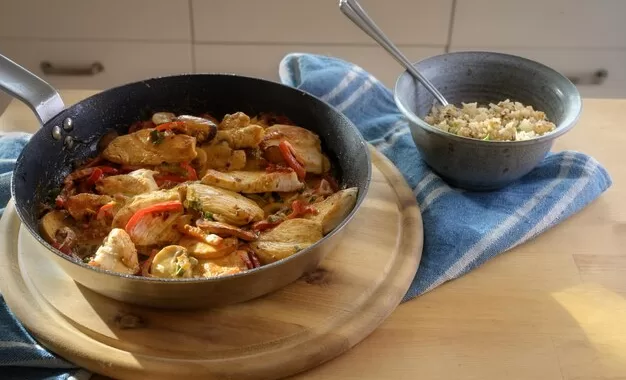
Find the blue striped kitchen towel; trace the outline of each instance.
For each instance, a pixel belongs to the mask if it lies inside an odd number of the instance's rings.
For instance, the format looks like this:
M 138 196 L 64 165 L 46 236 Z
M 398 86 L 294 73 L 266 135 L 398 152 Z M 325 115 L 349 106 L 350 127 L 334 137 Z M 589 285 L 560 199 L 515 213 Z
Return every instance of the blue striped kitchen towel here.
M 58 380 L 84 380 L 90 378 L 91 374 L 49 352 L 39 345 L 17 319 L 7 306 L 2 296 L 0 296 L 0 368 L 0 379 L 13 380 L 37 380 L 41 379 Z M 10 197 L 10 187 L 11 175 L 18 156 L 23 147 L 28 143 L 31 135 L 27 133 L 13 132 L 0 135 L 0 214 L 1 216 Z
M 284 84 L 301 89 L 330 103 L 349 118 L 358 127 L 365 139 L 392 161 L 399 169 L 413 190 L 421 210 L 424 228 L 424 248 L 420 266 L 403 302 L 429 291 L 446 282 L 461 276 L 494 257 L 535 237 L 580 210 L 611 186 L 611 180 L 605 169 L 594 159 L 582 153 L 567 151 L 548 155 L 540 165 L 526 176 L 502 190 L 491 192 L 467 192 L 450 187 L 426 166 L 414 145 L 407 122 L 395 105 L 391 91 L 360 67 L 335 58 L 309 54 L 292 53 L 284 57 L 279 66 L 280 79 Z

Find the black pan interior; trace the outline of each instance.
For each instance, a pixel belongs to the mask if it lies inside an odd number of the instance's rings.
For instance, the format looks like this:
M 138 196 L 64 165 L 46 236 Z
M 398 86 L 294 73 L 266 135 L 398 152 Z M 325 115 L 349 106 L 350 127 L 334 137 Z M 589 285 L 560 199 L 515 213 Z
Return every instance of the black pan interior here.
M 330 157 L 341 185 L 348 187 L 357 186 L 360 190 L 358 205 L 362 201 L 361 197 L 368 185 L 370 173 L 369 156 L 364 140 L 352 123 L 344 116 L 325 103 L 303 92 L 275 82 L 233 75 L 211 74 L 192 74 L 151 79 L 114 88 L 95 95 L 67 109 L 48 122 L 31 140 L 21 153 L 13 175 L 12 192 L 18 213 L 25 224 L 43 242 L 37 233 L 40 203 L 49 199 L 52 190 L 59 187 L 63 179 L 73 168 L 74 164 L 97 154 L 97 143 L 103 135 L 113 129 L 126 134 L 129 125 L 136 121 L 148 119 L 153 112 L 165 111 L 198 115 L 207 112 L 220 119 L 224 114 L 242 111 L 252 116 L 261 112 L 274 112 L 283 114 L 291 119 L 298 125 L 311 130 L 320 136 L 324 150 Z M 73 129 L 69 132 L 63 131 L 63 138 L 59 141 L 52 139 L 53 126 L 62 126 L 67 116 L 73 120 Z M 76 141 L 71 149 L 64 146 L 63 141 L 68 134 Z

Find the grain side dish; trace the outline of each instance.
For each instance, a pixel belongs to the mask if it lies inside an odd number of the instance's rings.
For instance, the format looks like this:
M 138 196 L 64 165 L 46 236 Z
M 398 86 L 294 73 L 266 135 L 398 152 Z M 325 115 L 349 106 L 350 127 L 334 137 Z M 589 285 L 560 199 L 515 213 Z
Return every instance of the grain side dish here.
M 551 132 L 556 128 L 555 124 L 549 121 L 544 112 L 535 110 L 530 106 L 526 106 L 519 102 L 513 102 L 507 99 L 496 104 L 491 103 L 487 106 L 480 106 L 476 103 L 462 103 L 461 109 L 453 105 L 441 106 L 434 106 L 429 115 L 424 119 L 427 123 L 444 131 L 460 136 L 489 141 L 516 141 L 527 140 L 538 137 Z
M 312 245 L 334 229 L 355 206 L 358 188 L 340 189 L 327 156 L 322 150 L 319 136 L 281 116 L 262 114 L 251 117 L 242 112 L 225 115 L 219 120 L 207 114 L 196 116 L 157 112 L 150 119 L 132 124 L 126 134 L 110 134 L 101 139 L 99 156 L 77 167 L 66 177 L 62 186 L 43 207 L 40 228 L 41 235 L 56 249 L 91 266 L 128 275 L 165 278 L 211 278 L 239 273 L 286 258 Z

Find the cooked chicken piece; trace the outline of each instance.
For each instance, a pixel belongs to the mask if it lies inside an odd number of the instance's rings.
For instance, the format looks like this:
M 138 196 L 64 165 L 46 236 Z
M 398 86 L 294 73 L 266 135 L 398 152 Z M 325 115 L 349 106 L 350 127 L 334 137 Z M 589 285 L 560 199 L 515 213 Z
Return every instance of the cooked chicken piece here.
M 208 278 L 234 274 L 246 271 L 248 268 L 242 255 L 247 254 L 245 251 L 235 251 L 222 258 L 214 259 L 200 260 L 194 271 L 195 276 Z
M 65 207 L 71 216 L 76 220 L 80 220 L 90 215 L 96 215 L 100 208 L 104 205 L 112 201 L 112 198 L 106 195 L 100 195 L 88 193 L 82 193 L 69 197 L 65 203 Z
M 241 170 L 246 164 L 246 155 L 244 150 L 233 150 L 226 141 L 222 141 L 209 145 L 204 145 L 200 147 L 206 154 L 206 166 L 204 171 L 206 172 L 206 169 L 229 170 Z M 198 175 L 203 175 L 204 173 L 199 172 Z
M 177 241 L 182 235 L 177 227 L 178 219 L 184 213 L 180 212 L 158 212 L 146 214 L 132 229 L 127 231 L 133 242 L 138 246 L 162 245 Z
M 198 260 L 193 257 L 190 257 L 187 251 L 184 247 L 177 245 L 170 245 L 165 247 L 155 255 L 150 267 L 150 273 L 153 277 L 166 278 L 188 278 L 192 277 L 195 269 L 198 264 Z
M 354 187 L 338 191 L 323 201 L 314 204 L 312 207 L 316 209 L 319 213 L 315 214 L 307 214 L 305 218 L 316 221 L 322 225 L 324 235 L 325 235 L 334 229 L 349 214 L 356 204 L 358 188 Z
M 240 128 L 248 126 L 250 124 L 250 120 L 249 116 L 242 112 L 237 112 L 233 114 L 226 114 L 223 118 L 218 127 L 221 130 Z
M 257 238 L 256 234 L 251 231 L 244 230 L 233 226 L 226 223 L 211 221 L 204 219 L 200 219 L 195 223 L 199 228 L 207 232 L 221 236 L 234 236 L 243 240 L 247 241 L 251 241 Z
M 123 229 L 113 228 L 105 239 L 103 245 L 98 248 L 94 257 L 89 263 L 89 265 L 116 272 L 126 274 L 137 274 L 140 268 L 136 249 L 129 235 Z
M 233 129 L 222 130 L 218 131 L 214 141 L 226 141 L 233 149 L 256 148 L 262 140 L 264 135 L 264 128 L 258 125 L 250 125 L 245 127 Z
M 231 238 L 223 239 L 222 242 L 216 245 L 209 244 L 205 241 L 201 241 L 192 237 L 185 236 L 179 240 L 178 245 L 184 247 L 188 250 L 189 254 L 199 259 L 213 259 L 223 257 L 235 251 L 238 245 L 238 240 L 235 238 Z
M 196 137 L 198 143 L 212 139 L 215 135 L 217 130 L 217 125 L 212 121 L 205 118 L 187 115 L 181 115 L 177 117 L 175 114 L 167 112 L 157 112 L 152 117 L 152 122 L 157 126 L 164 124 L 175 122 L 181 122 L 172 124 L 170 126 L 173 131 L 191 136 Z
M 190 136 L 196 137 L 198 143 L 212 140 L 215 136 L 217 131 L 217 126 L 211 121 L 204 118 L 186 115 L 180 115 L 174 120 L 184 123 L 184 126 L 175 130 L 177 132 L 183 133 Z
M 257 255 L 262 263 L 266 264 L 280 260 L 290 256 L 322 239 L 322 227 L 319 222 L 311 220 L 299 218 L 295 218 L 286 220 L 270 231 L 261 234 L 258 240 L 250 243 L 250 247 Z
M 237 169 L 232 169 L 234 170 L 255 171 L 266 170 L 268 163 L 264 156 L 264 152 L 260 149 L 245 149 L 246 158 L 245 167 Z
M 217 246 L 222 243 L 223 239 L 219 236 L 215 234 L 210 233 L 200 228 L 189 224 L 185 224 L 184 226 L 178 228 L 180 232 L 196 239 L 210 245 Z M 180 219 L 183 220 L 188 219 L 187 215 Z
M 118 137 L 113 140 L 102 153 L 103 157 L 112 162 L 125 165 L 158 165 L 164 162 L 175 163 L 192 161 L 196 156 L 196 138 L 182 134 L 167 135 L 163 132 L 156 131 L 156 129 L 143 129 L 136 132 Z
M 252 222 L 261 220 L 264 216 L 263 210 L 253 201 L 237 193 L 216 187 L 195 183 L 187 185 L 187 192 L 186 196 L 185 207 L 207 214 L 215 220 L 237 226 L 241 226 Z
M 155 191 L 138 195 L 129 200 L 115 215 L 112 223 L 113 227 L 124 228 L 134 213 L 143 208 L 159 203 L 170 201 L 183 201 L 179 192 L 175 187 L 175 189 Z
M 294 171 L 284 172 L 275 172 L 269 173 L 265 171 L 257 171 L 253 172 L 243 171 L 233 171 L 225 173 L 210 169 L 201 180 L 202 183 L 216 186 L 233 191 L 247 193 L 284 192 L 299 190 L 304 187 L 304 183 L 299 181 L 297 175 Z
M 314 133 L 302 127 L 287 125 L 278 124 L 268 127 L 265 131 L 265 136 L 262 144 L 268 153 L 266 153 L 266 157 L 270 162 L 277 163 L 282 163 L 282 156 L 278 150 L 278 146 L 281 140 L 287 140 L 292 146 L 296 152 L 297 156 L 303 161 L 306 171 L 312 173 L 319 174 L 323 173 L 325 164 L 321 149 L 321 142 L 318 136 Z
M 158 190 L 159 188 L 153 177 L 158 172 L 146 169 L 139 169 L 127 174 L 105 177 L 96 183 L 96 190 L 103 194 L 113 195 L 120 194 L 128 196 L 132 196 Z

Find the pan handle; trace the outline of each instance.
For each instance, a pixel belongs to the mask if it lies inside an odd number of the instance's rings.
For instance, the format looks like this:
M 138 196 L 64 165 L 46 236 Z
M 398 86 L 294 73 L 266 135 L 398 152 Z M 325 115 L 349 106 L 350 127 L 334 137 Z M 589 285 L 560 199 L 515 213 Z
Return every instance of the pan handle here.
M 43 125 L 59 113 L 64 110 L 65 106 L 58 92 L 49 84 L 37 76 L 8 58 L 0 54 L 0 89 L 23 102 L 33 110 L 42 125 Z

